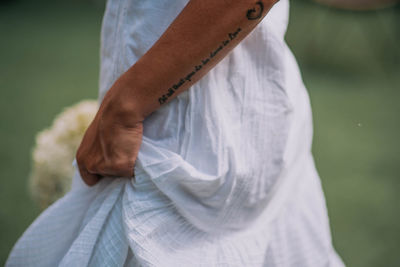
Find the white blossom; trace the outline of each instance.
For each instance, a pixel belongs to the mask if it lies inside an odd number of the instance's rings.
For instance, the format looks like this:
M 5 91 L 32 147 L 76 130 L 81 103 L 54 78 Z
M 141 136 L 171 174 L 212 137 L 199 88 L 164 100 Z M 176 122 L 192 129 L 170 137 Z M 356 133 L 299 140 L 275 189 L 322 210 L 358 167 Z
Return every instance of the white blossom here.
M 84 134 L 94 117 L 98 109 L 98 102 L 95 100 L 85 100 L 65 109 L 55 119 L 50 127 L 38 133 L 36 137 L 36 143 L 32 151 L 32 167 L 29 179 L 29 185 L 32 196 L 42 209 L 44 209 L 61 197 L 70 190 L 74 171 L 72 163 Z

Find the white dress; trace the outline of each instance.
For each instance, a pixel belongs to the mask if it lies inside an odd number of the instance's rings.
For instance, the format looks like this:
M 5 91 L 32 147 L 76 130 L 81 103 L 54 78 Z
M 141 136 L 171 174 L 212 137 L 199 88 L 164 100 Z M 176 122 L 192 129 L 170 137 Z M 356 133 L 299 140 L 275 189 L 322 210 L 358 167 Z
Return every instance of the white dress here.
M 226 57 L 196 84 L 150 115 L 144 122 L 144 135 L 135 169 L 136 179 L 104 177 L 95 187 L 88 187 L 82 181 L 74 160 L 76 171 L 71 191 L 43 212 L 31 225 L 15 245 L 7 261 L 7 266 L 238 266 L 344 266 L 333 248 L 324 196 L 311 153 L 312 133 L 312 120 L 309 99 L 294 58 L 284 40 L 288 19 L 289 2 L 281 0 L 258 26 Z M 188 0 L 108 0 L 102 26 L 101 68 L 99 101 L 117 78 L 147 51 L 184 7 Z

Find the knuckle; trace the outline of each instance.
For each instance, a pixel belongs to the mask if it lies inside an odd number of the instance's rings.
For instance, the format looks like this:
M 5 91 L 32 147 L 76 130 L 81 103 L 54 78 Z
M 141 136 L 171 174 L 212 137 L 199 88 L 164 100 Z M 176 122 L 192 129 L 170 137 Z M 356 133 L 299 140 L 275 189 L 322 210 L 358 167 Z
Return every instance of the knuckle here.
M 87 171 L 91 173 L 95 173 L 97 169 L 95 165 L 96 164 L 90 163 L 89 162 L 86 166 Z
M 106 166 L 107 170 L 111 171 L 113 173 L 118 176 L 128 176 L 132 175 L 133 171 L 131 171 L 131 167 L 133 170 L 133 163 L 131 164 L 132 163 L 128 160 L 121 159 L 119 160 L 114 160 L 113 162 L 109 162 Z
M 78 166 L 84 166 L 85 164 L 85 157 L 83 157 L 81 153 L 78 152 L 75 157 L 76 159 L 76 163 L 77 161 Z
M 121 171 L 126 169 L 129 163 L 128 161 L 124 160 L 119 160 L 115 162 L 115 168 Z
M 78 164 L 78 165 L 82 165 L 83 163 L 83 158 L 80 154 L 79 152 L 78 152 L 75 157 Z
M 108 161 L 104 162 L 102 170 L 103 168 L 104 172 L 110 173 L 114 173 L 115 172 L 115 168 L 113 162 L 111 161 Z

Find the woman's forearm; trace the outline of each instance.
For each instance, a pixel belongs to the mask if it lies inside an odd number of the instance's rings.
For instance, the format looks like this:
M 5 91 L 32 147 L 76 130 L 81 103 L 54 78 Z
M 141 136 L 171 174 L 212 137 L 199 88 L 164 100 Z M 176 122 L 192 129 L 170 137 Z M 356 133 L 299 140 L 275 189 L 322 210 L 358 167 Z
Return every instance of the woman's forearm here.
M 186 6 L 157 41 L 139 60 L 117 79 L 105 95 L 96 115 L 86 132 L 76 154 L 76 158 L 82 179 L 89 185 L 95 185 L 103 176 L 126 177 L 132 177 L 136 160 L 140 149 L 143 135 L 143 121 L 151 113 L 169 101 L 188 88 L 201 78 L 223 58 L 242 40 L 250 33 L 263 18 L 276 0 L 190 0 Z
M 135 113 L 138 119 L 142 119 L 163 105 L 194 84 L 219 62 L 239 43 L 251 32 L 264 17 L 277 0 L 264 0 L 260 1 L 250 0 L 190 0 L 184 8 L 158 40 L 137 62 L 120 77 L 109 91 L 118 90 L 118 94 L 124 98 L 122 110 L 129 114 Z

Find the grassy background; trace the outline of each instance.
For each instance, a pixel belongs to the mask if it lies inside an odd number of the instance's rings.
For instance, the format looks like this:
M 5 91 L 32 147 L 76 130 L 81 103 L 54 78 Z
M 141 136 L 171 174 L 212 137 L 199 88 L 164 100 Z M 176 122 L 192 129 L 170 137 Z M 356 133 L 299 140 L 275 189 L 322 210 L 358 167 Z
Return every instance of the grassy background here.
M 287 37 L 288 42 L 298 59 L 312 102 L 314 117 L 314 154 L 326 195 L 335 246 L 347 265 L 356 267 L 399 266 L 400 227 L 399 202 L 400 173 L 399 140 L 400 121 L 397 117 L 400 112 L 398 101 L 400 97 L 400 50 L 398 46 L 400 39 L 400 12 L 399 7 L 375 12 L 354 13 L 325 8 L 307 1 L 292 1 L 292 14 Z M 30 168 L 30 152 L 37 132 L 50 125 L 54 117 L 65 107 L 87 98 L 97 99 L 99 44 L 100 27 L 104 5 L 91 1 L 30 1 L 2 0 L 0 7 L 0 116 L 0 265 L 4 263 L 11 248 L 18 238 L 40 212 L 29 196 L 27 188 L 27 178 Z
M 400 246 L 400 196 L 398 192 L 400 188 L 400 143 L 398 139 L 400 130 L 400 106 L 398 102 L 400 98 L 400 8 L 361 13 L 341 11 L 318 6 L 308 1 L 292 1 L 292 14 L 287 39 L 297 57 L 302 70 L 304 80 L 309 90 L 313 109 L 314 125 L 314 154 L 326 196 L 335 246 L 348 266 L 400 266 L 400 257 L 397 251 Z

